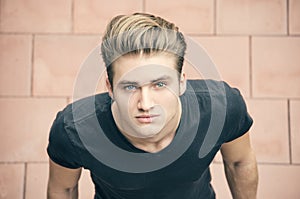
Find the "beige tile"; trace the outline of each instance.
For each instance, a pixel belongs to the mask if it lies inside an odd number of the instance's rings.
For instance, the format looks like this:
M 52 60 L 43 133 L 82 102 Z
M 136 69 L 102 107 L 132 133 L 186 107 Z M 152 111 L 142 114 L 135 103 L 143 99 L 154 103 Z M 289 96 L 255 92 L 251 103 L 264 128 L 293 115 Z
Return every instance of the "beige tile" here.
M 300 165 L 295 166 L 287 165 L 260 165 L 259 168 L 260 182 L 259 180 L 258 198 L 265 198 L 280 199 L 284 198 L 293 199 L 298 199 L 300 195 L 299 185 L 300 179 Z
M 299 124 L 300 118 L 300 101 L 298 100 L 292 100 L 290 103 L 290 116 L 291 134 L 291 139 L 292 157 L 292 162 L 300 164 L 300 122 Z
M 40 198 L 46 198 L 47 189 L 48 175 L 49 169 L 48 167 L 48 163 L 29 163 L 27 166 L 26 188 L 26 195 L 25 199 Z M 83 170 L 79 181 L 79 199 L 82 199 L 93 198 L 95 193 L 94 186 L 91 179 L 90 174 L 88 170 Z
M 217 199 L 232 199 L 231 195 L 230 190 L 227 183 L 225 174 L 223 164 L 217 163 L 218 164 L 213 164 L 210 166 L 212 178 L 212 185 L 215 191 Z
M 23 195 L 24 189 L 23 187 L 24 183 L 24 164 L 0 164 L 0 198 L 3 199 L 23 199 Z
M 189 79 L 204 79 L 203 75 L 200 70 L 196 66 L 195 68 L 195 64 L 193 64 L 188 61 L 187 62 L 188 58 L 185 58 L 185 59 L 182 70 L 185 74 L 188 80 Z
M 48 174 L 49 170 L 48 167 L 48 163 L 28 163 L 27 166 L 26 186 L 26 188 L 25 199 L 44 198 L 46 198 L 47 188 Z
M 239 1 L 235 0 L 217 0 L 217 34 L 249 34 L 253 35 L 258 34 L 286 34 L 287 30 L 286 17 L 286 0 L 242 0 Z
M 247 100 L 248 107 L 250 115 L 253 117 L 254 123 L 251 129 L 250 128 L 252 144 L 259 162 L 270 163 L 290 163 L 289 154 L 289 142 L 288 123 L 287 100 L 255 100 Z
M 143 1 L 139 0 L 128 0 L 124 1 L 114 0 L 106 1 L 108 0 L 74 0 L 74 32 L 95 33 L 104 32 L 107 24 L 113 17 L 122 14 L 128 14 L 136 12 L 142 12 L 142 5 Z
M 80 70 L 81 65 L 88 56 L 91 51 L 97 46 L 100 41 L 100 36 L 80 36 L 54 35 L 48 36 L 45 35 L 41 36 L 37 36 L 35 42 L 34 65 L 34 76 L 33 91 L 35 96 L 72 96 L 73 88 L 77 74 Z M 99 61 L 101 58 L 100 53 L 99 55 Z
M 107 77 L 106 72 L 105 70 L 101 76 L 100 76 L 96 92 L 99 93 L 107 92 L 106 83 L 106 79 Z
M 66 104 L 66 99 L 53 99 L 31 98 L 0 98 L 0 105 L 1 109 L 0 118 L 0 138 L 1 136 L 0 145 L 0 161 L 8 162 L 23 161 L 47 161 L 46 147 L 48 142 L 48 136 L 50 128 L 57 111 L 62 109 Z
M 32 37 L 28 35 L 8 35 L 2 34 L 0 37 L 0 50 L 1 48 L 0 55 L 0 95 L 26 96 L 30 96 L 31 74 L 31 59 Z
M 51 3 L 45 3 L 44 1 L 36 0 L 1 0 L 1 9 L 0 13 L 1 15 L 0 30 L 6 32 L 71 32 L 71 0 L 52 0 Z
M 289 30 L 290 34 L 300 34 L 300 1 L 298 0 L 290 0 L 289 3 Z
M 239 88 L 244 96 L 249 96 L 249 39 L 246 37 L 196 37 L 195 41 L 199 42 L 199 45 L 202 46 L 215 64 L 221 78 L 223 80 L 229 83 L 231 86 Z
M 300 50 L 300 38 L 294 37 L 260 37 L 256 38 L 253 38 L 252 48 L 252 52 L 253 83 L 253 97 L 264 97 L 295 98 L 300 98 L 300 58 L 299 54 Z
M 268 198 L 277 199 L 287 198 L 292 199 L 298 199 L 300 193 L 299 189 L 300 173 L 300 166 L 284 165 L 258 165 L 259 173 L 258 195 L 257 199 L 270 199 Z M 217 198 L 224 199 L 228 199 L 232 198 L 230 194 L 223 169 L 223 164 L 214 164 L 211 166 L 212 176 L 212 181 L 214 188 L 216 191 Z
M 214 13 L 214 1 L 198 0 L 179 0 L 175 1 L 171 0 L 166 0 L 162 1 L 158 0 L 146 0 L 145 3 L 146 12 L 152 13 L 160 16 L 174 23 L 178 26 L 180 30 L 187 34 L 209 34 L 213 33 Z
M 93 184 L 90 176 L 90 172 L 87 170 L 82 170 L 82 174 L 79 183 L 79 199 L 82 199 L 93 198 L 95 193 L 94 184 Z

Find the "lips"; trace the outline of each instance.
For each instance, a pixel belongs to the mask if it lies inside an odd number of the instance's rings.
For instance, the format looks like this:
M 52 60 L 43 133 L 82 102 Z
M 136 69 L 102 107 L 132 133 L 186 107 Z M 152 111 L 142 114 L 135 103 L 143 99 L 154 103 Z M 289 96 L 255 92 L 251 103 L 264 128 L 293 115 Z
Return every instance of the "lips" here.
M 158 115 L 138 115 L 140 116 L 136 116 L 136 119 L 141 123 L 152 123 L 154 118 L 158 117 Z

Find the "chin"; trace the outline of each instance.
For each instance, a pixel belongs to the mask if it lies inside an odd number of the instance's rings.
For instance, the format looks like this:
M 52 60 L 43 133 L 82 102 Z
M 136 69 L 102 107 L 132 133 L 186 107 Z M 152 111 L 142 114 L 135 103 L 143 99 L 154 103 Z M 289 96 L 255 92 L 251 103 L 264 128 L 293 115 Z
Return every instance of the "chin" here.
M 158 132 L 156 133 L 151 133 L 145 134 L 145 133 L 137 135 L 137 137 L 146 138 L 152 138 L 158 135 L 160 133 Z

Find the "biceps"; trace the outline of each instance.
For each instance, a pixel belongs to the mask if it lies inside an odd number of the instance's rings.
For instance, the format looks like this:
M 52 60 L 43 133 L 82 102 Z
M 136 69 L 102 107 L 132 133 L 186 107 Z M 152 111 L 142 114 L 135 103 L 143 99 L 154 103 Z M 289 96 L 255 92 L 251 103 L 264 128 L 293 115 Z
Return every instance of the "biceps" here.
M 228 163 L 242 162 L 249 161 L 251 160 L 253 156 L 253 152 L 251 147 L 250 140 L 249 132 L 247 132 L 247 133 L 240 137 L 228 143 L 223 144 L 221 148 L 221 153 L 224 161 Z
M 75 187 L 78 183 L 81 173 L 81 168 L 75 169 L 71 169 L 61 166 L 50 160 L 49 163 L 49 179 L 48 184 L 51 188 L 56 189 L 67 189 Z

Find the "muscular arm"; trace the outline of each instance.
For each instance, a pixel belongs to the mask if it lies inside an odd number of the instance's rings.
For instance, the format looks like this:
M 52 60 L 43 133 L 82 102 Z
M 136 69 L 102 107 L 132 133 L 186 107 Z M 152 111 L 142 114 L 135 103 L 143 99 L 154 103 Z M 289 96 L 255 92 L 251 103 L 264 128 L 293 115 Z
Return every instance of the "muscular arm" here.
M 223 156 L 224 165 L 227 181 L 229 185 L 232 195 L 234 199 L 256 199 L 258 180 L 258 176 L 257 165 L 255 155 L 250 145 L 249 133 L 248 133 L 239 138 L 228 143 L 223 144 L 221 148 L 222 158 Z
M 81 168 L 77 169 L 70 169 L 59 165 L 50 160 L 49 163 L 49 178 L 48 183 L 47 198 L 50 199 L 77 199 L 78 197 L 78 181 L 80 177 L 81 173 Z

